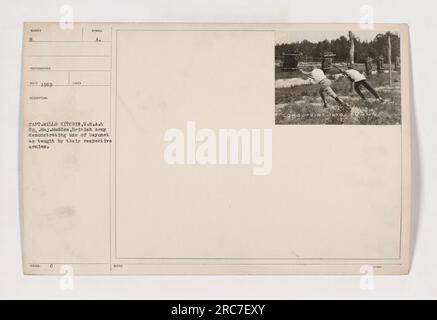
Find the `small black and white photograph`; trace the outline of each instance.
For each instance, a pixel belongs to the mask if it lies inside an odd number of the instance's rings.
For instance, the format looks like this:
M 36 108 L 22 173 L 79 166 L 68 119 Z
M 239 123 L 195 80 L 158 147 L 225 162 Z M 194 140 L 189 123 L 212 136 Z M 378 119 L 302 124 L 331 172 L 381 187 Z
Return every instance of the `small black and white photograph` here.
M 392 31 L 361 30 L 357 31 L 343 30 L 345 31 L 300 31 L 276 32 L 275 47 L 275 124 L 281 125 L 401 125 L 401 46 L 399 33 Z

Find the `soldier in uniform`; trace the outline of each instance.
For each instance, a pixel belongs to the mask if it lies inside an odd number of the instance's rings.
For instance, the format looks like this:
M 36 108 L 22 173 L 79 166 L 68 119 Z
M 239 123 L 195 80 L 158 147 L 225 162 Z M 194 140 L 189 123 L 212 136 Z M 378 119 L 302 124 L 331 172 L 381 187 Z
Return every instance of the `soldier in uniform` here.
M 312 79 L 321 87 L 319 93 L 322 99 L 324 108 L 328 108 L 327 96 L 329 96 L 336 100 L 341 107 L 340 111 L 343 113 L 350 113 L 351 109 L 349 105 L 340 98 L 334 91 L 331 87 L 332 83 L 331 80 L 328 79 L 323 70 L 316 67 L 315 66 L 311 72 L 307 72 L 300 70 L 303 74 Z
M 397 56 L 395 62 L 395 70 L 400 71 L 401 67 L 401 60 L 399 56 Z
M 378 73 L 383 73 L 384 71 L 384 58 L 383 56 L 379 56 L 377 62 L 377 69 Z
M 354 65 L 350 64 L 349 66 L 348 64 L 348 70 L 344 70 L 336 66 L 334 67 L 336 68 L 342 73 L 347 76 L 350 81 L 354 84 L 354 88 L 357 93 L 362 99 L 367 101 L 367 99 L 364 95 L 362 91 L 361 92 L 362 87 L 366 88 L 370 93 L 372 93 L 379 102 L 384 103 L 385 101 L 384 99 L 379 96 L 379 95 L 370 83 L 366 78 L 365 75 L 358 71 L 359 70 L 354 69 Z
M 373 59 L 370 57 L 368 57 L 365 63 L 366 71 L 366 73 L 369 77 L 372 73 L 373 69 L 373 63 L 372 65 Z

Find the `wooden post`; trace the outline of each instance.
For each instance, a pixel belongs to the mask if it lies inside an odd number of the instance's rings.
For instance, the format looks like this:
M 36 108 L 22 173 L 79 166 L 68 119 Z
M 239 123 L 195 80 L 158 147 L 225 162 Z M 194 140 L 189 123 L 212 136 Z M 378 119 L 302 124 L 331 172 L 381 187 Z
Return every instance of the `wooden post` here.
M 350 32 L 349 30 L 350 49 L 349 54 L 349 62 L 352 64 L 354 64 L 355 50 L 355 37 L 351 30 Z
M 352 66 L 355 62 L 354 60 L 355 56 L 355 36 L 352 31 L 349 31 L 349 39 L 350 45 L 349 58 L 349 62 Z M 355 84 L 351 83 L 351 93 L 355 93 L 354 85 Z
M 389 76 L 390 86 L 392 86 L 392 54 L 391 41 L 391 37 L 392 36 L 388 35 L 388 49 L 389 67 Z

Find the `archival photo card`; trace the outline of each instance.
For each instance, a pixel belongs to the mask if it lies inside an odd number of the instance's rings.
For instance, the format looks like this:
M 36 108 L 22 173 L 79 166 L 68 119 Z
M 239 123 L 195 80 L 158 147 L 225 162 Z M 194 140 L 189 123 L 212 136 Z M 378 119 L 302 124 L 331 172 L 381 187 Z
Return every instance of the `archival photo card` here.
M 360 274 L 369 270 L 375 274 L 408 274 L 410 266 L 410 140 L 408 27 L 404 25 L 375 25 L 373 30 L 364 30 L 359 24 L 245 24 L 147 23 L 76 23 L 73 29 L 65 29 L 57 23 L 37 23 L 24 25 L 22 99 L 22 171 L 23 271 L 31 275 L 57 275 L 69 272 L 78 275 L 195 275 Z

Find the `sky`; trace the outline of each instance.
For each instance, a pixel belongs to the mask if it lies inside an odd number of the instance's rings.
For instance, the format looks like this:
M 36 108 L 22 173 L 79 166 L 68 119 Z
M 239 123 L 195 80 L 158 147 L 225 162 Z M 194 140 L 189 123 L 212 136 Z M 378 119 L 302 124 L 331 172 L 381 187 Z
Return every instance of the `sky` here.
M 317 42 L 322 41 L 326 39 L 331 40 L 337 39 L 342 36 L 348 37 L 348 31 L 323 31 L 325 32 L 317 31 L 308 31 L 302 32 L 298 31 L 287 32 L 277 31 L 276 36 L 275 44 L 299 42 L 306 40 L 313 42 Z M 381 33 L 381 30 L 375 31 L 370 30 L 366 31 L 354 31 L 354 34 L 362 41 L 370 41 L 374 39 L 377 34 Z

